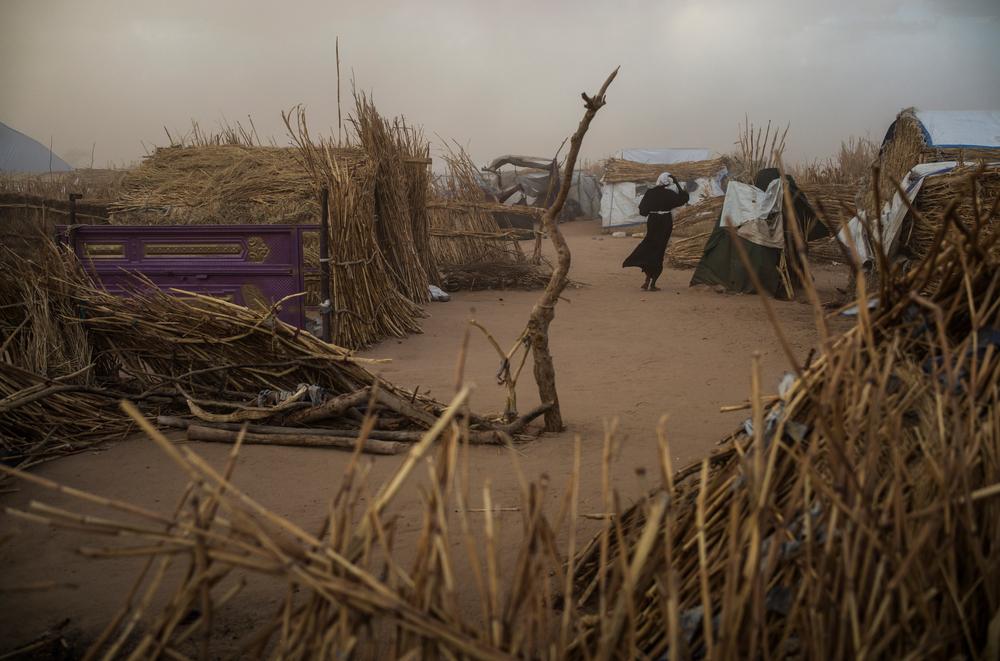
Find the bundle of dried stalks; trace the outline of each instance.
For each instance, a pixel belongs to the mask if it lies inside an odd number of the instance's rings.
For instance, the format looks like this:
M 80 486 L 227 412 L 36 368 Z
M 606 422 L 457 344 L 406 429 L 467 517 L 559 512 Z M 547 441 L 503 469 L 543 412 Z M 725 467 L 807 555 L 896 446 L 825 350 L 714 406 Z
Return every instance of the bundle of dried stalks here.
M 737 143 L 738 150 L 728 156 L 729 175 L 731 179 L 745 183 L 753 184 L 760 170 L 778 166 L 785 147 L 785 141 L 790 125 L 786 125 L 784 132 L 775 127 L 773 133 L 771 121 L 767 123 L 766 128 L 755 127 L 747 116 L 744 123 L 740 127 Z
M 840 149 L 836 155 L 824 161 L 816 161 L 789 169 L 800 186 L 804 187 L 810 184 L 849 184 L 857 188 L 871 177 L 871 166 L 878 155 L 880 145 L 868 138 L 852 137 L 845 141 L 841 141 Z
M 667 445 L 663 444 L 664 487 L 611 521 L 577 558 L 576 596 L 597 609 L 573 650 L 578 658 L 619 645 L 653 658 L 834 658 L 979 657 L 996 634 L 1000 578 L 1000 433 L 995 414 L 1000 403 L 1000 355 L 993 329 L 1000 321 L 1000 265 L 987 224 L 995 220 L 995 211 L 983 213 L 968 231 L 947 235 L 915 269 L 886 283 L 876 309 L 870 312 L 862 278 L 857 326 L 836 341 L 828 337 L 820 309 L 816 309 L 822 340 L 820 357 L 805 367 L 793 362 L 797 375 L 773 405 L 763 406 L 758 366 L 755 362 L 749 422 L 708 459 L 671 475 Z M 930 299 L 918 295 L 927 280 L 940 277 L 942 283 Z M 616 596 L 611 602 L 599 596 L 610 588 Z
M 21 368 L 5 360 L 0 360 L 0 455 L 3 462 L 27 468 L 47 460 L 80 452 L 109 441 L 123 438 L 135 427 L 117 411 L 117 402 L 125 394 L 86 384 L 86 374 L 80 371 L 53 378 L 48 378 Z
M 379 114 L 372 101 L 363 93 L 355 93 L 356 110 L 352 122 L 363 150 L 371 162 L 375 188 L 374 201 L 378 222 L 374 224 L 379 246 L 400 292 L 414 302 L 426 302 L 428 298 L 429 271 L 433 270 L 434 261 L 430 252 L 425 212 L 426 202 L 426 165 L 421 182 L 415 180 L 414 163 L 405 162 L 427 152 L 427 146 L 401 119 L 394 124 Z M 413 218 L 412 209 L 417 210 L 417 219 Z M 417 189 L 418 184 L 423 183 L 425 187 Z
M 714 159 L 666 164 L 654 164 L 642 163 L 621 159 L 607 159 L 602 179 L 607 183 L 636 182 L 654 183 L 659 175 L 664 171 L 668 171 L 682 181 L 715 177 L 724 168 L 728 166 L 728 160 L 723 157 Z
M 544 208 L 522 205 L 515 206 L 487 200 L 474 200 L 434 197 L 428 201 L 427 206 L 428 210 L 444 210 L 458 212 L 485 212 L 489 214 L 517 212 L 516 213 L 539 218 L 545 212 Z M 493 234 L 503 234 L 501 231 Z M 438 234 L 443 236 L 446 234 Z
M 544 288 L 550 277 L 550 268 L 526 262 L 517 263 L 505 262 L 495 263 L 476 263 L 465 265 L 452 265 L 448 267 L 442 280 L 442 288 L 447 291 L 497 289 L 534 290 Z
M 418 319 L 424 314 L 417 303 L 400 290 L 400 281 L 388 264 L 377 234 L 375 214 L 375 166 L 371 160 L 343 160 L 339 157 L 342 152 L 329 142 L 314 142 L 309 134 L 303 109 L 299 108 L 293 128 L 291 115 L 285 118 L 289 131 L 297 145 L 297 156 L 317 199 L 324 188 L 329 190 L 329 211 L 331 274 L 331 302 L 333 310 L 333 342 L 344 346 L 357 347 L 369 345 L 387 336 L 401 337 L 410 332 L 419 332 Z M 423 280 L 422 296 L 426 298 L 428 281 Z
M 711 231 L 694 233 L 684 237 L 671 238 L 665 256 L 667 264 L 674 268 L 696 268 L 702 257 L 706 244 L 712 232 Z
M 431 184 L 429 173 L 429 167 L 432 162 L 430 155 L 430 146 L 418 128 L 406 126 L 405 121 L 397 118 L 394 127 L 396 136 L 399 142 L 404 159 L 409 210 L 416 253 L 420 258 L 430 282 L 438 282 L 440 278 L 434 253 L 431 245 L 429 203 Z

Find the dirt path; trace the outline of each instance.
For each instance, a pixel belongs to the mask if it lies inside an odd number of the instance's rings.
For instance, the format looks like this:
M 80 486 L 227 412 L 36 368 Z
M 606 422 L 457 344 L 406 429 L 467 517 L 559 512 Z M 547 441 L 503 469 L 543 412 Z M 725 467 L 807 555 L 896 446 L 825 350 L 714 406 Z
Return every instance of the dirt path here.
M 691 271 L 665 271 L 659 292 L 640 292 L 641 274 L 636 269 L 622 270 L 619 264 L 639 240 L 601 236 L 597 222 L 585 221 L 564 225 L 573 253 L 572 277 L 586 286 L 566 291 L 550 333 L 567 432 L 545 437 L 519 448 L 519 462 L 529 480 L 548 473 L 553 501 L 560 497 L 566 484 L 575 434 L 584 439 L 580 511 L 599 512 L 601 449 L 605 427 L 615 418 L 621 445 L 615 464 L 616 482 L 626 503 L 644 490 L 635 469 L 656 466 L 655 426 L 662 414 L 670 414 L 668 429 L 675 465 L 699 458 L 746 417 L 746 413 L 719 414 L 719 406 L 743 401 L 748 396 L 751 354 L 761 354 L 764 390 L 771 393 L 787 364 L 757 297 L 722 295 L 710 290 L 688 288 Z M 69 618 L 69 628 L 85 638 L 92 637 L 121 605 L 141 563 L 137 561 L 86 560 L 73 551 L 80 546 L 109 546 L 118 542 L 47 529 L 5 516 L 0 521 L 0 589 L 43 580 L 76 586 L 43 592 L 0 592 L 0 653 Z M 423 334 L 384 342 L 364 354 L 393 360 L 379 370 L 388 380 L 447 400 L 454 391 L 456 361 L 468 318 L 475 317 L 507 348 L 521 330 L 538 292 L 462 292 L 445 304 L 430 305 Z M 308 527 L 317 526 L 344 467 L 346 454 L 333 450 L 251 447 L 243 449 L 235 481 L 274 511 Z M 87 490 L 169 512 L 184 486 L 180 474 L 147 439 L 135 439 L 99 452 L 67 458 L 38 468 L 40 475 Z M 476 330 L 469 343 L 465 379 L 478 385 L 471 404 L 476 411 L 500 411 L 505 396 L 494 380 L 498 364 L 495 352 Z M 492 481 L 495 504 L 506 507 L 517 505 L 518 482 L 506 450 L 476 446 L 470 450 L 473 494 L 484 479 Z M 811 307 L 801 303 L 774 302 L 794 350 L 803 358 L 816 341 Z M 275 585 L 253 587 L 254 604 L 231 615 L 227 621 L 234 639 L 251 627 L 254 617 L 273 613 L 283 593 Z M 401 519 L 398 547 L 405 553 L 419 524 L 420 503 L 416 486 L 410 484 L 394 506 Z M 63 506 L 71 501 L 23 484 L 18 491 L 0 496 L 2 506 L 24 508 L 33 498 Z M 519 386 L 519 407 L 523 412 L 538 403 L 528 366 Z M 370 479 L 377 485 L 400 463 L 398 456 L 376 458 Z M 827 267 L 816 274 L 820 291 L 829 294 L 844 279 L 838 271 Z M 222 464 L 228 447 L 195 443 L 196 450 L 215 464 Z M 501 538 L 516 544 L 519 514 L 501 514 L 502 523 L 514 534 Z M 597 525 L 583 522 L 581 535 Z

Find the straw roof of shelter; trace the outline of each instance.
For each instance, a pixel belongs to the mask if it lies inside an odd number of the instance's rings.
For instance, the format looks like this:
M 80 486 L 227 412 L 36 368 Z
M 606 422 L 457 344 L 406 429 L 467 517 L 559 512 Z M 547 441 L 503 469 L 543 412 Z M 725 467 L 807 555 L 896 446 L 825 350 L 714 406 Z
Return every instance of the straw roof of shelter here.
M 727 160 L 723 157 L 713 159 L 666 164 L 657 164 L 641 163 L 629 160 L 612 158 L 606 162 L 603 179 L 607 183 L 638 182 L 655 182 L 660 173 L 668 171 L 681 180 L 688 180 L 707 177 L 712 177 L 718 174 L 720 170 L 727 166 Z
M 145 224 L 292 224 L 318 222 L 319 200 L 313 180 L 302 164 L 297 149 L 292 147 L 222 144 L 218 145 L 173 146 L 157 149 L 123 179 L 121 193 L 112 205 L 115 224 L 129 224 L 138 220 Z M 332 152 L 337 161 L 352 168 L 366 159 L 360 148 L 340 148 Z

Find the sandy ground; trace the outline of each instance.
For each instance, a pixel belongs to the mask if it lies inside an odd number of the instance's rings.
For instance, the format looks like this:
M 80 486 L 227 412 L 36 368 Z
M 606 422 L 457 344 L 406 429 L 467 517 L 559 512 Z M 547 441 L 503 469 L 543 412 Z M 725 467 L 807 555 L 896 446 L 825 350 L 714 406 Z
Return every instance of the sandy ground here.
M 596 221 L 580 221 L 563 225 L 573 252 L 572 278 L 584 285 L 566 292 L 550 331 L 564 418 L 569 426 L 565 433 L 544 436 L 519 448 L 518 460 L 529 480 L 548 474 L 553 504 L 562 496 L 571 465 L 573 437 L 583 439 L 580 512 L 600 512 L 600 475 L 602 440 L 606 428 L 616 422 L 620 444 L 615 461 L 616 484 L 626 505 L 652 483 L 637 476 L 636 469 L 657 467 L 655 426 L 665 413 L 675 466 L 699 458 L 746 417 L 746 412 L 720 414 L 719 406 L 743 402 L 749 394 L 751 355 L 760 354 L 765 392 L 773 392 L 787 364 L 759 299 L 687 287 L 691 271 L 666 270 L 660 282 L 661 292 L 643 292 L 640 271 L 619 267 L 638 239 L 601 236 Z M 80 546 L 105 547 L 119 542 L 65 531 L 56 531 L 4 515 L 0 521 L 0 654 L 68 620 L 64 630 L 70 639 L 91 639 L 122 604 L 141 561 L 88 560 L 75 553 Z M 449 303 L 430 304 L 423 334 L 384 342 L 363 354 L 393 361 L 377 368 L 389 381 L 447 399 L 454 393 L 458 353 L 470 317 L 484 324 L 506 349 L 522 329 L 538 292 L 458 292 Z M 261 502 L 311 530 L 318 526 L 327 500 L 337 488 L 347 454 L 330 450 L 248 446 L 242 451 L 234 481 Z M 136 438 L 101 451 L 63 459 L 37 468 L 37 474 L 72 486 L 169 512 L 185 484 L 178 470 L 146 439 Z M 495 384 L 498 356 L 482 335 L 472 329 L 464 378 L 477 386 L 471 404 L 476 411 L 500 411 L 504 404 L 504 391 Z M 480 493 L 479 484 L 490 479 L 496 506 L 517 506 L 519 486 L 507 451 L 491 447 L 470 448 L 472 493 Z M 773 302 L 793 349 L 803 359 L 816 341 L 812 308 L 803 302 Z M 250 600 L 224 620 L 234 639 L 251 628 L 255 618 L 275 611 L 283 594 L 279 585 L 259 584 L 249 589 Z M 412 546 L 421 508 L 416 484 L 409 484 L 394 504 L 401 523 L 397 546 L 403 554 Z M 0 504 L 23 509 L 34 499 L 91 512 L 61 495 L 7 482 Z M 833 267 L 821 267 L 815 276 L 821 293 L 831 298 L 845 276 Z M 519 407 L 524 412 L 539 402 L 528 367 L 518 387 Z M 519 536 L 519 513 L 501 513 L 502 538 L 513 548 Z M 377 485 L 402 461 L 399 457 L 375 458 L 370 480 Z M 216 466 L 223 463 L 228 446 L 191 444 Z M 54 581 L 63 587 L 48 591 L 12 592 L 10 588 L 39 581 Z M 583 520 L 580 534 L 592 533 L 597 524 Z

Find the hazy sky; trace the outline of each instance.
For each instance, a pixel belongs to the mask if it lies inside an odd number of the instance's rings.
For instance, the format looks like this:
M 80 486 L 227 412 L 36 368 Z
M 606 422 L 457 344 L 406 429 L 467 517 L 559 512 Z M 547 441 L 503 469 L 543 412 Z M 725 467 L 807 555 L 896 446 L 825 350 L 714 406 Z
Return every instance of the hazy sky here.
M 281 2 L 219 0 L 0 0 L 0 120 L 44 142 L 52 138 L 56 152 L 75 164 L 87 164 L 96 142 L 95 164 L 131 162 L 144 154 L 144 146 L 165 143 L 164 127 L 183 131 L 194 118 L 206 129 L 251 115 L 260 133 L 287 142 L 279 111 L 303 103 L 314 130 L 337 126 L 334 38 L 340 36 L 345 114 L 352 70 L 360 87 L 371 91 L 382 114 L 404 114 L 433 138 L 437 134 L 466 144 L 478 163 L 504 153 L 551 154 L 573 130 L 581 114 L 580 91 L 593 92 L 617 64 L 622 70 L 584 144 L 584 157 L 601 158 L 623 147 L 703 147 L 729 151 L 745 113 L 755 122 L 791 122 L 788 156 L 797 159 L 828 156 L 850 134 L 880 138 L 897 110 L 912 105 L 929 109 L 1000 109 L 1000 3 L 995 0 L 673 0 L 385 2 L 381 0 L 285 0 Z

